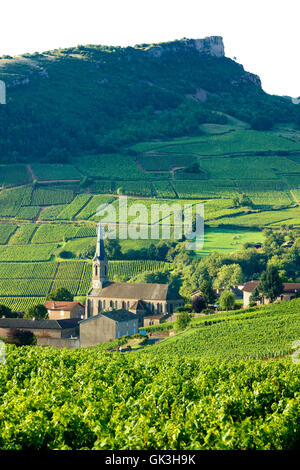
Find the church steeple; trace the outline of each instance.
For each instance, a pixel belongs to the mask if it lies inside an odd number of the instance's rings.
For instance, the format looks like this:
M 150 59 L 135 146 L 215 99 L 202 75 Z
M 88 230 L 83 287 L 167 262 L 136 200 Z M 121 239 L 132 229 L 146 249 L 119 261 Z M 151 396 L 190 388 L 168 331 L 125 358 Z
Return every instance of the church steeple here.
M 102 226 L 100 222 L 97 227 L 97 239 L 96 250 L 95 255 L 93 259 L 93 269 L 92 284 L 92 288 L 97 289 L 101 289 L 103 286 L 103 284 L 109 281 L 108 274 L 108 260 L 105 251 L 103 233 Z

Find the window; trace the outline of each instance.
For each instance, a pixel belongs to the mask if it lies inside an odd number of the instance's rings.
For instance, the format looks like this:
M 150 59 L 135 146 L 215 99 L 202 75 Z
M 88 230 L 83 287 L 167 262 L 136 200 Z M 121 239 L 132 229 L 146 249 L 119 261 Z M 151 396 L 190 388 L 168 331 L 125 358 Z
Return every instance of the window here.
M 100 313 L 102 309 L 102 303 L 99 299 L 98 304 L 98 313 Z
M 103 308 L 107 307 L 106 306 L 106 300 L 103 300 Z

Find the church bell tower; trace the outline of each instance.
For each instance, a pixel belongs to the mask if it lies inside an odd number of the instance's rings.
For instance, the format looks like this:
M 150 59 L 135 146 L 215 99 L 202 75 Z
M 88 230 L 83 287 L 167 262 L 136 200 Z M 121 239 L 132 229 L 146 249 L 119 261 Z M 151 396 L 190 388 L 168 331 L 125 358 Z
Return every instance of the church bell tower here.
M 105 253 L 104 242 L 102 228 L 102 226 L 100 222 L 97 227 L 97 242 L 95 255 L 93 259 L 93 265 L 92 288 L 95 289 L 101 289 L 105 283 L 109 281 L 108 274 L 108 260 Z

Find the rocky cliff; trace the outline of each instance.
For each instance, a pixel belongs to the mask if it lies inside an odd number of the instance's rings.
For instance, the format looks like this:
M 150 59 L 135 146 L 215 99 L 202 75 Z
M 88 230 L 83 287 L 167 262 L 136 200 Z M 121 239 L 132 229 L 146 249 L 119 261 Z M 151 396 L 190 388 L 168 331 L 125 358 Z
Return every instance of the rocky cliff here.
M 215 57 L 224 57 L 225 53 L 223 39 L 221 36 L 211 36 L 201 39 L 187 39 L 185 38 L 179 41 L 178 40 L 171 42 L 156 44 L 154 44 L 145 48 L 146 52 L 155 57 L 159 57 L 166 52 L 177 52 L 185 50 L 187 51 L 192 50 L 197 50 L 200 54 L 209 55 Z

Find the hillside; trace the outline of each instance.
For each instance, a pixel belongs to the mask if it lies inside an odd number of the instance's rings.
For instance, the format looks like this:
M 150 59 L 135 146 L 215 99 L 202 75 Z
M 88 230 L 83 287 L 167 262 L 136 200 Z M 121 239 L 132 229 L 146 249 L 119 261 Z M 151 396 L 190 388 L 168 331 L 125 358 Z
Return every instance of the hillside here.
M 175 356 L 198 359 L 217 360 L 264 359 L 290 355 L 293 351 L 293 343 L 300 335 L 300 298 L 295 300 L 247 310 L 243 312 L 219 313 L 193 319 L 192 327 L 143 350 L 142 353 L 162 359 Z
M 299 122 L 300 109 L 284 98 L 268 95 L 262 90 L 260 78 L 246 71 L 241 65 L 225 57 L 222 38 L 213 37 L 202 40 L 179 40 L 174 42 L 123 48 L 88 45 L 46 52 L 42 54 L 26 54 L 13 58 L 7 56 L 0 58 L 0 77 L 7 85 L 7 106 L 0 106 L 0 163 L 15 162 L 72 162 L 73 155 L 102 152 L 116 152 L 132 143 L 153 139 L 162 139 L 201 134 L 200 125 L 204 123 L 226 123 L 227 119 L 223 112 L 250 123 L 256 120 L 268 118 L 269 124 Z
M 225 57 L 222 38 L 213 37 L 202 40 L 183 40 L 166 43 L 123 48 L 85 46 L 11 58 L 0 58 L 0 77 L 7 85 L 7 105 L 0 105 L 0 303 L 20 311 L 44 300 L 46 295 L 56 287 L 65 287 L 75 296 L 84 296 L 90 284 L 91 270 L 87 253 L 95 241 L 95 226 L 98 221 L 97 208 L 103 204 L 111 204 L 116 211 L 118 229 L 120 196 L 127 195 L 129 208 L 142 203 L 148 211 L 153 203 L 185 206 L 203 204 L 205 217 L 205 247 L 194 254 L 201 259 L 214 252 L 230 257 L 244 249 L 245 244 L 256 244 L 263 241 L 262 229 L 271 228 L 276 231 L 293 229 L 297 239 L 300 222 L 300 130 L 297 125 L 300 108 L 284 98 L 269 95 L 264 92 L 259 78 L 245 71 L 241 65 Z M 152 239 L 129 240 L 120 241 L 122 253 L 111 265 L 111 275 L 118 279 L 128 280 L 149 271 L 162 272 L 169 268 L 169 259 L 152 260 L 148 252 Z M 277 263 L 282 275 L 293 279 L 298 276 L 298 248 L 294 247 Z M 144 216 L 142 224 L 150 234 L 152 224 L 158 224 L 161 232 L 167 221 L 160 212 L 154 221 Z M 260 259 L 252 261 L 256 268 L 243 275 L 259 276 L 267 261 L 263 253 L 254 253 Z M 267 130 L 258 129 L 267 116 L 273 127 Z M 170 220 L 172 239 L 174 230 L 174 216 Z

